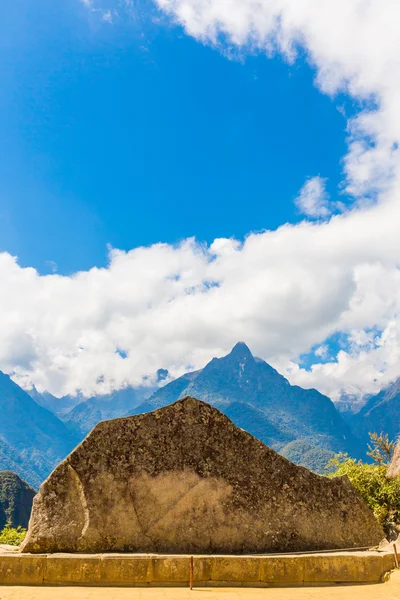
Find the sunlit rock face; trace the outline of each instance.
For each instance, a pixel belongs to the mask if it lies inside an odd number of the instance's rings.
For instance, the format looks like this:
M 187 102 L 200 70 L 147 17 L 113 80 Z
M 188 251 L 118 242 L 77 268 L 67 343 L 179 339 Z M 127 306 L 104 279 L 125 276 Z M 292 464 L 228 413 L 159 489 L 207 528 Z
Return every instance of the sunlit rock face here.
M 150 413 L 100 423 L 89 435 L 55 470 L 42 486 L 35 500 L 27 538 L 22 548 L 23 552 L 96 552 L 247 553 L 274 552 L 367 546 L 377 544 L 384 536 L 378 522 L 346 478 L 327 479 L 293 464 L 235 425 L 214 407 L 193 398 L 188 397 Z
M 400 476 L 400 439 L 397 443 L 392 460 L 389 467 L 388 472 L 388 477 L 392 478 Z

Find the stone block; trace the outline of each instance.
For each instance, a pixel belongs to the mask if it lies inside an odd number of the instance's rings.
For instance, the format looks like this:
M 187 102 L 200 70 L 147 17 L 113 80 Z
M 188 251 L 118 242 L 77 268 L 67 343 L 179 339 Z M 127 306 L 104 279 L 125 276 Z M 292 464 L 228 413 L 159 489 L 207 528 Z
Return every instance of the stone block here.
M 190 566 L 189 557 L 160 557 L 152 559 L 153 567 L 153 578 L 152 580 L 154 584 L 165 582 L 171 584 L 187 583 L 188 585 L 190 574 Z
M 233 556 L 225 557 L 217 557 L 212 557 L 211 564 L 211 580 L 217 582 L 219 581 L 237 583 L 243 582 L 252 583 L 259 582 L 260 578 L 260 563 L 262 559 L 255 557 L 237 557 Z
M 56 555 L 48 555 L 45 562 L 44 583 L 49 585 L 53 584 L 72 585 L 98 585 L 101 580 L 101 557 L 99 556 L 62 554 Z
M 280 585 L 302 585 L 304 578 L 304 565 L 305 561 L 303 556 L 294 557 L 284 556 L 280 557 L 269 557 L 261 559 L 260 564 L 260 581 L 265 584 L 270 584 L 271 586 Z
M 27 555 L 27 556 L 11 554 L 0 554 L 0 585 L 40 585 L 43 583 L 46 560 L 46 556 L 37 555 L 33 556 Z
M 132 555 L 124 557 L 119 555 L 115 556 L 110 555 L 102 556 L 101 567 L 101 581 L 105 585 L 135 585 L 150 584 L 153 578 L 152 559 L 132 556 Z

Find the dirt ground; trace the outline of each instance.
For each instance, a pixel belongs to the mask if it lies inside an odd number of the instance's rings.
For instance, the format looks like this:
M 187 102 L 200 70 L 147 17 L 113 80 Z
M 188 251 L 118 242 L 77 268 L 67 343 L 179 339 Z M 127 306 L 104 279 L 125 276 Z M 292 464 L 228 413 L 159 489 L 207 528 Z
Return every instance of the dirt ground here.
M 212 588 L 199 588 L 192 591 L 181 588 L 90 588 L 76 587 L 0 587 L 0 600 L 245 600 L 379 600 L 400 600 L 400 571 L 396 571 L 387 583 L 375 585 L 297 588 L 264 589 Z

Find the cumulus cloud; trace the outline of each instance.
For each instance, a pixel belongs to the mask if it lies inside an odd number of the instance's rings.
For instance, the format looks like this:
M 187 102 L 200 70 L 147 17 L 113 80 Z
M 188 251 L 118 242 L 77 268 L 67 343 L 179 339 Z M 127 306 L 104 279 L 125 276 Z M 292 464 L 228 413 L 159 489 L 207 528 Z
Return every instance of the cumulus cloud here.
M 309 218 L 297 225 L 250 235 L 243 241 L 218 239 L 208 248 L 190 239 L 177 246 L 158 244 L 125 252 L 111 250 L 108 268 L 94 269 L 68 277 L 55 274 L 41 276 L 33 269 L 22 268 L 8 253 L 0 255 L 1 290 L 0 295 L 0 367 L 25 385 L 64 394 L 80 388 L 86 393 L 100 392 L 155 376 L 157 368 L 167 368 L 175 376 L 190 368 L 202 367 L 210 358 L 226 353 L 237 340 L 247 340 L 253 352 L 287 373 L 292 382 L 316 387 L 336 398 L 342 391 L 353 393 L 372 392 L 400 375 L 400 158 L 400 38 L 398 30 L 400 3 L 389 0 L 216 0 L 157 0 L 158 7 L 199 41 L 223 48 L 235 46 L 242 52 L 280 53 L 292 62 L 301 46 L 316 71 L 316 84 L 324 94 L 347 93 L 360 103 L 360 111 L 348 122 L 348 152 L 343 159 L 345 191 L 355 199 L 347 213 L 328 216 L 329 205 L 321 178 L 307 181 L 297 201 Z M 307 370 L 300 367 L 297 358 L 312 348 L 325 346 L 327 338 L 340 332 L 347 343 L 334 358 L 324 350 L 315 352 L 315 364 Z
M 307 180 L 295 201 L 295 203 L 301 213 L 311 218 L 326 217 L 331 214 L 331 209 L 329 205 L 329 196 L 325 188 L 326 180 L 318 176 L 316 176 Z
M 391 320 L 380 334 L 364 346 L 350 343 L 348 350 L 340 350 L 334 361 L 314 364 L 310 370 L 302 369 L 296 362 L 290 362 L 287 366 L 282 365 L 282 371 L 299 385 L 306 387 L 318 387 L 321 391 L 335 400 L 339 400 L 342 394 L 355 397 L 360 397 L 365 394 L 374 394 L 378 392 L 390 382 L 399 377 L 400 352 L 400 324 L 398 320 Z M 350 333 L 350 338 L 354 335 L 363 337 L 366 333 L 365 331 L 358 331 Z
M 325 379 L 329 377 L 332 394 L 343 384 L 368 388 L 380 374 L 392 351 L 393 363 L 387 371 L 391 377 L 400 373 L 392 348 L 400 348 L 399 327 L 397 317 L 400 308 L 399 235 L 400 205 L 393 200 L 337 216 L 324 223 L 306 222 L 248 236 L 243 243 L 233 240 L 217 240 L 208 248 L 189 239 L 177 246 L 158 244 L 125 252 L 111 249 L 108 267 L 64 276 L 56 274 L 41 276 L 33 268 L 23 268 L 7 253 L 0 254 L 0 276 L 3 284 L 0 299 L 0 367 L 26 386 L 33 382 L 38 388 L 62 394 L 81 388 L 85 393 L 102 392 L 128 384 L 138 384 L 146 377 L 153 378 L 158 368 L 167 368 L 174 377 L 188 369 L 202 367 L 210 358 L 226 353 L 238 339 L 246 340 L 254 352 L 284 370 L 300 354 L 339 331 L 354 336 L 351 354 L 339 356 L 337 362 L 315 367 L 309 372 L 291 368 L 290 379 L 306 385 L 316 385 L 327 392 Z M 366 350 L 358 332 L 372 327 L 380 331 L 381 342 Z

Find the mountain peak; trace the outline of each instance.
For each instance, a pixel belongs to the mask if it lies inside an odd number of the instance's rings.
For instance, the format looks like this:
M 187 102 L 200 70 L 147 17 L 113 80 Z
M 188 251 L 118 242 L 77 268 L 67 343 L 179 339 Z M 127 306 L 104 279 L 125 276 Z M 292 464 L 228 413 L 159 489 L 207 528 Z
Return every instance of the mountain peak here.
M 232 356 L 236 358 L 241 358 L 241 357 L 245 358 L 249 357 L 253 358 L 253 356 L 249 348 L 244 342 L 240 341 L 233 347 L 233 348 L 230 353 L 230 356 Z

